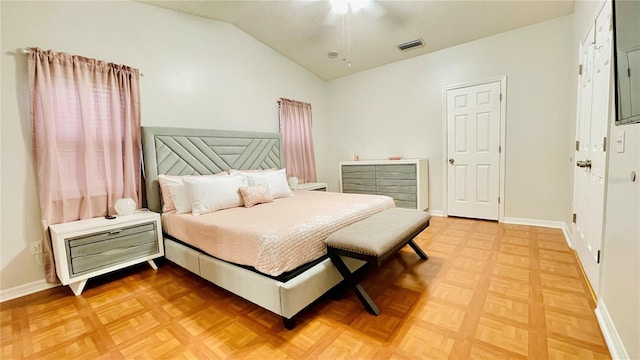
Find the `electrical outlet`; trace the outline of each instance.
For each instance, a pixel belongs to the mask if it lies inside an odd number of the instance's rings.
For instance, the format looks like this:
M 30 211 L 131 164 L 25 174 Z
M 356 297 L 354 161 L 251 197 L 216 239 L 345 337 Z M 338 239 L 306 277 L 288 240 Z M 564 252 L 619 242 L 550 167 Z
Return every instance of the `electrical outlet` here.
M 30 243 L 31 254 L 34 255 L 35 255 L 43 253 L 42 242 L 40 241 L 34 241 Z

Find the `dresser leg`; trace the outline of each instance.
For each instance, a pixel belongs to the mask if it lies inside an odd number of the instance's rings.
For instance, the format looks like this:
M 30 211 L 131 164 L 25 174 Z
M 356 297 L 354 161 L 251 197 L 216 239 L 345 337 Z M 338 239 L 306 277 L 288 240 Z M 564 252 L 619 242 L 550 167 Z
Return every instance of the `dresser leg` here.
M 74 292 L 75 296 L 79 296 L 82 292 L 88 280 L 87 279 L 77 282 L 71 283 L 68 285 L 72 290 Z
M 151 269 L 158 270 L 158 267 L 157 266 L 153 260 L 148 260 L 148 262 L 147 260 L 148 264 L 153 268 Z

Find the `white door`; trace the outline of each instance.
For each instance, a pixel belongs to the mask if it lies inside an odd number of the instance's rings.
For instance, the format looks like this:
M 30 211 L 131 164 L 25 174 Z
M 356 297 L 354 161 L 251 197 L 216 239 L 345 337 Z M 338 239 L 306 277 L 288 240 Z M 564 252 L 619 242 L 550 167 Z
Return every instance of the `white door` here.
M 580 88 L 578 105 L 576 163 L 574 182 L 574 208 L 575 220 L 572 242 L 594 291 L 598 292 L 600 256 L 603 234 L 606 161 L 606 141 L 610 112 L 611 63 L 612 53 L 611 10 L 610 3 L 607 3 L 597 18 L 595 24 L 581 46 L 581 62 L 584 68 L 579 80 Z
M 591 107 L 593 91 L 593 44 L 595 37 L 595 29 L 592 27 L 580 47 L 580 62 L 582 67 L 582 71 L 579 78 L 579 86 L 578 103 L 576 127 L 576 151 L 575 155 L 576 165 L 580 162 L 585 162 L 589 159 L 589 155 L 591 136 Z M 585 167 L 580 167 L 576 166 L 574 172 L 574 198 L 573 202 L 575 217 L 572 234 L 572 244 L 584 265 L 585 261 L 580 254 L 586 248 L 585 244 L 589 242 L 592 231 L 589 227 L 592 225 L 586 215 L 586 209 L 588 209 L 589 194 L 588 189 L 589 178 L 588 169 L 585 163 Z
M 499 213 L 500 157 L 501 85 L 500 80 L 479 85 L 450 89 L 446 89 L 447 123 L 447 145 L 448 163 L 447 180 L 448 190 L 447 199 L 448 215 L 481 219 L 498 220 Z

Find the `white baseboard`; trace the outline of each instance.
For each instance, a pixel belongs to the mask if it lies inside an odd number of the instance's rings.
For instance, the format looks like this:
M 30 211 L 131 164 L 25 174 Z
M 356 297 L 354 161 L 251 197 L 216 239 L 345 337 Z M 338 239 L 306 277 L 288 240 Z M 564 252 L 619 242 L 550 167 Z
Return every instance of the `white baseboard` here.
M 444 211 L 442 210 L 433 210 L 429 209 L 428 212 L 429 212 L 431 216 L 444 217 Z
M 36 281 L 0 291 L 0 302 L 2 302 L 28 295 L 44 290 L 59 286 L 61 284 L 50 284 L 43 279 Z
M 572 241 L 571 232 L 569 228 L 565 223 L 562 229 L 565 239 L 569 247 L 569 248 L 573 249 Z
M 566 228 L 566 223 L 559 221 L 554 221 L 533 219 L 523 218 L 505 217 L 503 222 L 507 224 L 513 224 L 535 226 L 561 229 Z
M 629 356 L 610 316 L 602 299 L 599 299 L 595 311 L 596 316 L 612 358 L 613 359 L 618 360 L 629 359 Z
M 505 217 L 503 222 L 507 224 L 511 224 L 524 225 L 544 227 L 562 229 L 565 240 L 571 249 L 572 247 L 571 238 L 571 234 L 569 229 L 566 223 L 561 221 L 553 221 L 523 218 Z

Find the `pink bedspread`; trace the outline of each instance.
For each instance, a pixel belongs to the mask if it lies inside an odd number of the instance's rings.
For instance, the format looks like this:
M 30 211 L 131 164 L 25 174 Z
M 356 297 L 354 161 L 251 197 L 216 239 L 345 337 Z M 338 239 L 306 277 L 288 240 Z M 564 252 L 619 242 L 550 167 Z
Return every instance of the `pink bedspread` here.
M 172 236 L 218 258 L 234 263 L 251 266 L 263 273 L 276 276 L 322 256 L 326 253 L 325 239 L 334 231 L 388 208 L 394 207 L 394 200 L 388 196 L 367 195 L 312 191 L 294 191 L 295 196 L 277 199 L 271 203 L 257 205 L 251 208 L 237 207 L 198 216 L 187 214 L 164 213 L 162 217 L 165 231 Z

